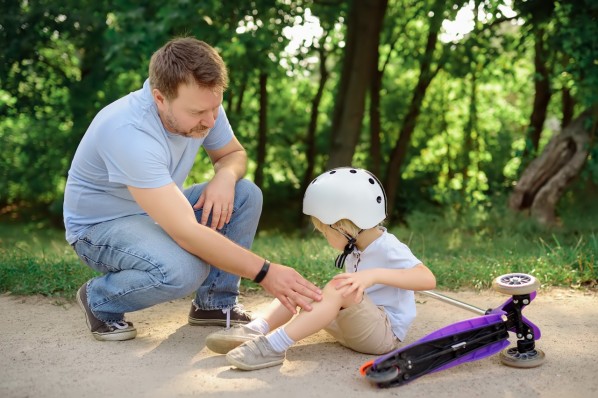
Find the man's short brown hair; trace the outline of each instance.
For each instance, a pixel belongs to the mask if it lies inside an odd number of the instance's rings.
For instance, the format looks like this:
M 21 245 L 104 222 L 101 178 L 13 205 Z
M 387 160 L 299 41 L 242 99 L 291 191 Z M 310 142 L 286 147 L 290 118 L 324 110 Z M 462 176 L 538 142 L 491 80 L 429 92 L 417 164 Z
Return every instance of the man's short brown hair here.
M 194 83 L 201 87 L 224 90 L 228 83 L 228 75 L 226 67 L 222 59 L 215 49 L 206 43 L 191 37 L 184 37 L 171 40 L 153 54 L 150 61 L 149 70 L 149 81 L 152 89 L 158 89 L 169 100 L 177 97 L 179 85 Z

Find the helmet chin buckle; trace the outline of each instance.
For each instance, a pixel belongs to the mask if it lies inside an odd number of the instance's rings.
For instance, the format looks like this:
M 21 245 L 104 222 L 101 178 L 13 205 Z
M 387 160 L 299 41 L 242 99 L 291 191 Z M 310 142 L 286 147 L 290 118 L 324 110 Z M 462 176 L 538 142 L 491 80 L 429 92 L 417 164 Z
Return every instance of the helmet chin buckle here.
M 342 253 L 336 258 L 335 263 L 336 268 L 342 269 L 344 268 L 344 264 L 347 256 L 352 253 L 355 247 L 356 238 L 350 238 Z
M 343 231 L 332 226 L 329 226 L 340 233 L 347 238 L 348 242 L 343 251 L 335 260 L 335 266 L 340 269 L 343 269 L 345 261 L 348 255 L 352 253 L 355 249 L 355 245 L 357 240 L 357 236 L 364 230 L 362 229 L 357 233 L 355 237 L 352 237 Z

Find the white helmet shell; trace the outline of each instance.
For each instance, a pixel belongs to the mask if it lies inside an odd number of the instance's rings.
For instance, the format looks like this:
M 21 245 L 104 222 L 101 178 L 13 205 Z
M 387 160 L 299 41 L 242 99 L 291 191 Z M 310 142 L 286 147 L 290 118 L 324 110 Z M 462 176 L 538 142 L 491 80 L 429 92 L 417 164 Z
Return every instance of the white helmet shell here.
M 367 170 L 347 167 L 343 167 L 327 171 L 314 179 L 306 190 L 303 202 L 303 210 L 304 214 L 315 217 L 325 224 L 333 224 L 343 219 L 348 219 L 361 229 L 373 228 L 382 222 L 386 217 L 386 198 L 384 190 L 378 179 Z

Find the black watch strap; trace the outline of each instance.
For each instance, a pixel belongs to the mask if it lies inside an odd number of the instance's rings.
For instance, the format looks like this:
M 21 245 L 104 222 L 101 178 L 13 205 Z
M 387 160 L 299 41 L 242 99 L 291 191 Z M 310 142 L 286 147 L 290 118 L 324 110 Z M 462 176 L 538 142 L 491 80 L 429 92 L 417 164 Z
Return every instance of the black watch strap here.
M 258 273 L 253 280 L 253 282 L 258 283 L 260 283 L 265 277 L 268 272 L 270 266 L 270 262 L 269 260 L 265 260 L 263 265 L 261 269 Z

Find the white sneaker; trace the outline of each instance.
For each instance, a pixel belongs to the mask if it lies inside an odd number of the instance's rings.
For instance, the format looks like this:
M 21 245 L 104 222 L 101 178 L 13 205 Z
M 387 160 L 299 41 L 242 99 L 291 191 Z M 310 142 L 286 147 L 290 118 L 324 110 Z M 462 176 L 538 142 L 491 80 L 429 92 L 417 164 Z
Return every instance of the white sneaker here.
M 263 334 L 247 327 L 244 325 L 235 325 L 233 327 L 212 333 L 206 337 L 205 343 L 207 348 L 217 353 L 225 354 L 247 341 L 251 340 L 258 337 L 263 336 Z
M 278 365 L 283 363 L 286 355 L 286 352 L 279 353 L 274 350 L 265 336 L 260 336 L 244 343 L 229 352 L 226 356 L 226 358 L 231 365 L 243 370 L 255 370 Z

